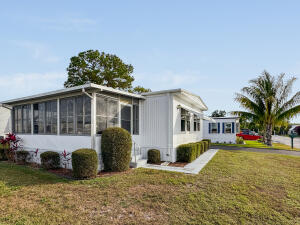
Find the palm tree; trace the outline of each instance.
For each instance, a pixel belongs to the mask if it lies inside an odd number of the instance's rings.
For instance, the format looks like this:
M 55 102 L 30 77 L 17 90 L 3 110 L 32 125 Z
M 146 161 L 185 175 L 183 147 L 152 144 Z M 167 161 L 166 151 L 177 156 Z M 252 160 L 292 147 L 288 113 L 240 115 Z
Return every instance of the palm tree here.
M 246 111 L 234 111 L 232 114 L 247 118 L 257 124 L 259 124 L 263 132 L 264 142 L 271 147 L 272 144 L 272 132 L 275 126 L 284 121 L 290 119 L 300 113 L 300 91 L 296 92 L 290 99 L 288 99 L 292 91 L 293 82 L 297 81 L 295 77 L 285 80 L 285 74 L 281 74 L 276 77 L 271 75 L 266 71 L 264 71 L 257 79 L 249 80 L 249 87 L 245 87 L 241 89 L 241 93 L 236 93 L 235 101 L 239 102 L 242 107 Z

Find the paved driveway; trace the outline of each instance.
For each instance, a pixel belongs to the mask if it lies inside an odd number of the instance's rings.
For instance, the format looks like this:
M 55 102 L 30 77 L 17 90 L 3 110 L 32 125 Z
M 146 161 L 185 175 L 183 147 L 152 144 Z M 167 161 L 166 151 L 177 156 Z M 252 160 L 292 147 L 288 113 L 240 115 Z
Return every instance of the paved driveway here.
M 232 146 L 226 146 L 217 145 L 209 147 L 212 149 L 233 150 L 244 151 L 251 152 L 268 153 L 277 154 L 288 155 L 295 156 L 299 156 L 300 158 L 300 151 L 295 151 L 283 150 L 271 149 L 267 149 L 249 148 L 244 148 Z
M 272 138 L 273 141 L 276 142 L 277 142 L 291 146 L 291 138 L 289 137 L 280 136 L 276 135 L 273 135 Z M 294 138 L 294 147 L 296 148 L 300 148 L 300 138 L 298 137 L 296 138 Z

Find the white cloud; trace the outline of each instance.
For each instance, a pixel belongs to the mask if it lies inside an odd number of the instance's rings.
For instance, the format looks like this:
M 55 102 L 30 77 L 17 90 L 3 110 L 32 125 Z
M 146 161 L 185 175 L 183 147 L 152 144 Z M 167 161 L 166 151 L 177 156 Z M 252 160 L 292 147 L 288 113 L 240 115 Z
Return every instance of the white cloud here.
M 28 41 L 13 41 L 13 43 L 19 47 L 26 48 L 31 56 L 32 57 L 37 60 L 48 63 L 54 63 L 59 61 L 60 59 L 51 52 L 50 48 L 46 45 L 38 42 Z
M 20 73 L 8 75 L 0 75 L 1 79 L 0 86 L 1 90 L 6 90 L 1 93 L 1 101 L 14 98 L 23 97 L 44 92 L 60 89 L 62 89 L 64 81 L 67 79 L 67 75 L 63 72 L 53 72 L 51 73 Z

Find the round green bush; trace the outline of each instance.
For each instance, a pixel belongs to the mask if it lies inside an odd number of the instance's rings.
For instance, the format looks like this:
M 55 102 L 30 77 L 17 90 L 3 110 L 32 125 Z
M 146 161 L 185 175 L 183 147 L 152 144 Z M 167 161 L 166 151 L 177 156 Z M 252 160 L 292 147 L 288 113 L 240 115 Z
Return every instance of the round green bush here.
M 127 130 L 117 127 L 111 127 L 103 131 L 101 138 L 101 150 L 102 158 L 104 166 L 104 170 L 109 171 L 125 171 L 129 169 L 131 159 L 132 139 L 130 134 Z
M 148 151 L 148 162 L 150 163 L 159 164 L 161 162 L 160 155 L 160 151 L 156 149 L 151 149 L 149 150 Z
M 40 156 L 41 160 L 41 164 L 43 168 L 48 169 L 55 169 L 60 167 L 60 157 L 59 153 L 52 151 L 45 151 L 47 152 L 43 152 Z
M 73 174 L 75 178 L 83 179 L 96 177 L 97 173 L 98 165 L 98 157 L 96 151 L 92 149 L 79 149 L 73 152 L 72 153 L 72 162 Z
M 20 151 L 16 151 L 16 161 L 19 163 L 25 164 L 29 155 L 29 152 L 27 151 L 22 150 Z

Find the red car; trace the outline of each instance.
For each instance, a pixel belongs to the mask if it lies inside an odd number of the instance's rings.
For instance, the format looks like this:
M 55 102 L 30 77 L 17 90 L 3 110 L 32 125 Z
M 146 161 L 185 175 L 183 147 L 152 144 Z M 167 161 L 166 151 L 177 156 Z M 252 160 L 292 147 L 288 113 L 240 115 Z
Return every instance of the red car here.
M 245 134 L 241 132 L 242 133 L 236 134 L 236 136 L 241 137 L 245 140 L 257 140 L 262 138 L 262 136 L 257 135 Z

